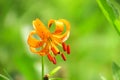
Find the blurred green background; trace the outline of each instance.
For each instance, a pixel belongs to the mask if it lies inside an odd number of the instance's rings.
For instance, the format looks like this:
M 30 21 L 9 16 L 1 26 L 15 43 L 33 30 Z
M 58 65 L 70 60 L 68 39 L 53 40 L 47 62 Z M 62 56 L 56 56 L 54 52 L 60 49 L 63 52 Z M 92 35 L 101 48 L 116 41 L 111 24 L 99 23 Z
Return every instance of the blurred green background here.
M 57 58 L 57 65 L 54 65 L 48 61 L 47 57 L 45 55 L 45 74 L 49 73 L 52 69 L 59 65 L 63 68 L 58 72 L 56 76 L 64 78 L 61 80 L 113 80 L 113 76 L 112 67 L 113 62 L 117 63 L 119 66 L 120 62 L 120 55 L 119 57 L 120 49 L 120 43 L 119 39 L 120 39 L 119 35 L 113 26 L 108 22 L 106 18 L 103 14 L 96 1 L 94 0 L 40 0 L 0 0 L 0 74 L 4 75 L 10 79 L 17 80 L 41 80 L 41 56 L 36 55 L 30 52 L 29 47 L 27 43 L 27 37 L 31 30 L 33 30 L 32 21 L 37 18 L 41 19 L 46 26 L 47 26 L 48 21 L 51 19 L 59 19 L 63 18 L 68 20 L 70 22 L 71 26 L 71 33 L 69 39 L 67 40 L 67 44 L 70 44 L 71 48 L 71 54 L 67 56 L 67 60 L 65 63 L 58 55 Z M 0 80 L 4 80 L 4 79 L 0 77 Z

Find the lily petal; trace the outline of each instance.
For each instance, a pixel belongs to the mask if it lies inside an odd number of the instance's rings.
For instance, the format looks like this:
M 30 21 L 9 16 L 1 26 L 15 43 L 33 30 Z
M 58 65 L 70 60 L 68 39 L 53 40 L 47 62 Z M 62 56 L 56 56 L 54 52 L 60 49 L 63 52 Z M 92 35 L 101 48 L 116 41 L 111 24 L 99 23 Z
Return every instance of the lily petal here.
M 57 46 L 58 45 L 62 47 L 61 42 L 61 40 L 55 37 L 52 37 L 53 41 L 52 39 L 52 43 L 53 43 Z
M 45 40 L 45 39 L 49 37 L 50 32 L 45 26 L 39 19 L 37 19 L 33 21 L 33 25 L 37 33 L 40 37 L 40 38 Z
M 38 40 L 32 37 L 32 35 L 36 34 L 36 31 L 32 31 L 28 37 L 27 43 L 28 41 L 29 46 L 36 48 L 37 48 L 43 45 L 43 41 Z
M 36 48 L 30 47 L 31 52 L 38 54 L 42 56 L 43 56 L 47 53 L 41 51 L 37 51 Z
M 54 33 L 52 34 L 61 34 L 62 33 L 64 29 L 64 25 L 63 22 L 59 21 L 60 20 L 55 20 L 51 19 L 48 23 L 48 27 L 49 29 L 54 22 L 56 26 Z
M 64 23 L 66 26 L 66 32 L 61 35 L 53 34 L 53 37 L 55 37 L 61 40 L 61 42 L 65 42 L 68 38 L 70 34 L 70 26 L 69 22 L 63 19 L 60 19 L 59 21 Z
M 34 53 L 39 54 L 42 56 L 46 55 L 47 53 L 48 55 L 49 49 L 49 44 L 46 44 L 45 47 L 44 47 L 40 50 L 35 49 L 37 48 L 31 47 L 30 46 L 30 50 Z

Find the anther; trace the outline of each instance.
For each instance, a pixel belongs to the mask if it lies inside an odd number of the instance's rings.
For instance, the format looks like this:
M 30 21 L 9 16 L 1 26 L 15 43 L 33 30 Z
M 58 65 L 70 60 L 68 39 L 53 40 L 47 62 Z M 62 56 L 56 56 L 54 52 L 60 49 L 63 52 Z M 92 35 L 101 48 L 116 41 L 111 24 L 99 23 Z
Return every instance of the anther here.
M 62 52 L 61 56 L 64 61 L 66 61 L 66 58 L 64 54 Z
M 54 65 L 55 63 L 56 65 L 56 58 L 54 57 L 52 61 Z
M 68 50 L 67 49 L 67 47 L 65 43 L 63 41 L 62 46 L 64 51 Z
M 49 54 L 47 56 L 50 61 L 53 61 L 53 57 Z
M 59 54 L 60 54 L 60 52 L 56 53 Z
M 58 50 L 57 52 L 53 46 L 51 49 L 55 56 L 56 55 L 58 54 Z
M 71 46 L 67 45 L 67 53 L 70 54 L 70 47 Z

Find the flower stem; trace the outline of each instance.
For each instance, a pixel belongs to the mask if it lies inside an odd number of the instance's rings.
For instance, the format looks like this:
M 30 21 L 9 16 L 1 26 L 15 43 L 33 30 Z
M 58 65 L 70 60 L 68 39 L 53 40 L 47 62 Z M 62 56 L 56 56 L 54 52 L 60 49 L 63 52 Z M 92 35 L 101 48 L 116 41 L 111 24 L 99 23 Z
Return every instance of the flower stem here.
M 42 55 L 42 80 L 44 80 L 44 57 Z

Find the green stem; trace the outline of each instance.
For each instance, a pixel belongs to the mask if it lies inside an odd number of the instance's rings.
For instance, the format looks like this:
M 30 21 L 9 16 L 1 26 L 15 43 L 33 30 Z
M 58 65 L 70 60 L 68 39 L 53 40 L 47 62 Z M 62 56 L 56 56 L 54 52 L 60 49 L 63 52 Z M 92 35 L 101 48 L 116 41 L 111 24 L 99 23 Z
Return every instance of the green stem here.
M 42 55 L 42 80 L 44 80 L 44 57 Z

